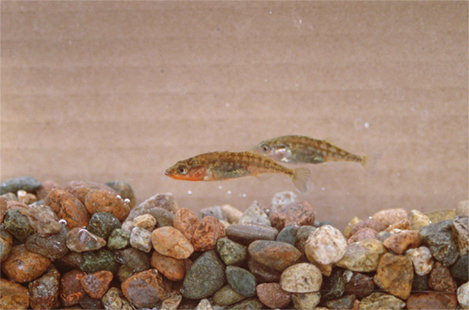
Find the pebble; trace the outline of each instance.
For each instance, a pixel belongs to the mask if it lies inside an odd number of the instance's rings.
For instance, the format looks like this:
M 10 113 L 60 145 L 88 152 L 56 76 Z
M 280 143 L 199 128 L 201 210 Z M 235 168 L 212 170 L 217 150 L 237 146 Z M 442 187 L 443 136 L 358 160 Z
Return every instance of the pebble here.
M 233 224 L 225 229 L 225 233 L 227 237 L 236 242 L 246 245 L 248 245 L 254 241 L 259 240 L 275 240 L 278 234 L 278 230 L 272 227 L 268 227 L 255 225 L 243 225 Z
M 334 268 L 331 272 L 330 276 L 324 277 L 321 288 L 321 295 L 322 301 L 326 301 L 334 299 L 341 297 L 344 293 L 345 282 L 344 275 L 344 269 L 340 268 Z
M 194 248 L 191 243 L 187 240 L 181 232 L 174 227 L 166 226 L 154 230 L 151 235 L 151 238 L 154 249 L 163 255 L 170 256 L 177 259 L 186 259 L 194 252 Z
M 465 282 L 469 281 L 469 256 L 465 255 L 458 258 L 458 260 L 450 267 L 450 271 L 453 277 L 457 279 L 461 280 Z
M 278 283 L 265 283 L 259 284 L 256 288 L 256 293 L 260 301 L 265 305 L 272 309 L 280 308 L 284 308 L 288 306 L 291 302 L 292 296 L 291 298 L 291 293 L 283 291 Z
M 106 245 L 106 241 L 103 239 L 91 233 L 87 230 L 83 228 L 74 228 L 68 232 L 66 243 L 67 247 L 72 251 L 78 252 L 82 252 L 98 250 Z
M 250 207 L 244 211 L 243 215 L 241 217 L 238 221 L 238 224 L 243 225 L 257 225 L 266 226 L 270 227 L 272 225 L 268 216 L 260 206 L 258 202 L 254 201 Z
M 136 226 L 138 227 L 134 227 L 130 235 L 130 245 L 135 248 L 144 252 L 148 253 L 151 251 L 152 247 L 151 232 L 143 228 Z
M 227 220 L 230 224 L 237 223 L 241 217 L 243 213 L 243 212 L 236 208 L 230 205 L 226 204 L 227 205 L 222 205 L 221 208 L 224 212 L 226 214 Z
M 298 228 L 298 230 L 296 234 L 296 239 L 295 246 L 304 256 L 305 254 L 305 248 L 306 242 L 308 238 L 312 233 L 314 231 L 318 228 L 309 225 L 305 225 Z
M 401 208 L 398 208 L 394 209 L 389 209 L 380 211 L 372 215 L 371 218 L 374 221 L 380 222 L 382 224 L 387 227 L 398 222 L 408 218 L 408 214 L 406 210 Z
M 60 273 L 54 268 L 50 268 L 44 275 L 28 284 L 30 294 L 30 298 L 31 308 L 36 309 L 53 309 L 55 304 L 58 302 L 59 292 L 59 287 Z
M 130 244 L 130 233 L 122 229 L 116 228 L 111 233 L 111 234 L 108 239 L 107 246 L 110 250 L 117 250 L 122 249 L 126 247 Z
M 382 256 L 380 261 L 373 280 L 376 285 L 383 290 L 397 297 L 405 300 L 410 296 L 414 272 L 413 271 L 412 262 L 408 257 L 387 253 Z
M 376 292 L 362 299 L 359 305 L 359 310 L 398 310 L 404 308 L 406 305 L 406 303 L 400 299 L 388 294 Z
M 238 302 L 245 299 L 246 297 L 234 291 L 229 284 L 227 284 L 221 288 L 213 295 L 213 299 L 214 303 L 220 306 L 227 306 Z
M 106 270 L 110 271 L 115 274 L 117 271 L 119 266 L 116 260 L 114 252 L 110 251 L 106 249 L 100 249 L 96 251 L 84 252 L 83 255 L 83 261 L 80 267 L 81 270 L 88 273 L 93 273 L 102 270 Z
M 340 231 L 332 226 L 328 225 L 324 225 L 315 230 L 309 237 L 306 242 L 305 249 L 305 253 L 308 259 L 312 262 L 317 262 L 324 265 L 328 265 L 340 261 L 345 254 L 347 247 L 347 241 Z
M 8 233 L 5 229 L 1 228 L 0 229 L 0 262 L 4 262 L 8 256 L 11 250 L 13 242 L 13 238 L 10 233 Z
M 411 230 L 411 225 L 408 219 L 404 219 L 396 223 L 391 225 L 387 228 L 384 230 L 390 232 L 396 229 L 403 230 Z
M 277 236 L 276 241 L 288 243 L 294 246 L 296 242 L 296 234 L 299 228 L 299 226 L 291 224 L 289 224 L 282 229 Z
M 184 260 L 177 259 L 159 254 L 157 251 L 154 251 L 152 255 L 150 263 L 152 267 L 156 269 L 160 272 L 167 278 L 172 281 L 180 281 L 184 279 L 186 269 Z
M 69 250 L 67 247 L 66 243 L 68 232 L 64 225 L 59 233 L 52 235 L 48 237 L 44 237 L 39 234 L 34 234 L 28 237 L 25 244 L 27 249 L 32 252 L 42 255 L 48 258 L 53 260 L 58 259 L 62 257 L 67 254 Z
M 213 310 L 212 306 L 211 305 L 209 300 L 207 299 L 201 299 L 199 303 L 195 309 L 196 310 Z
M 375 230 L 371 228 L 363 228 L 358 231 L 349 238 L 347 240 L 347 244 L 354 243 L 352 242 L 357 242 L 362 240 L 371 239 L 378 239 L 378 232 Z
M 47 180 L 41 183 L 43 185 L 36 190 L 36 195 L 39 200 L 44 200 L 50 192 L 51 191 L 55 189 L 62 189 L 62 188 L 59 184 L 52 180 Z
M 289 267 L 283 271 L 281 275 L 280 282 L 281 288 L 285 291 L 295 293 L 304 293 L 317 291 L 321 288 L 322 280 L 322 275 L 320 271 L 317 267 L 312 264 L 306 263 L 300 263 Z
M 181 208 L 175 214 L 173 222 L 174 228 L 178 229 L 187 239 L 187 240 L 191 241 L 195 231 L 199 223 L 199 220 L 197 216 L 194 212 L 190 210 L 185 208 Z
M 40 181 L 32 177 L 28 176 L 22 176 L 24 177 L 20 177 L 8 179 L 3 181 L 0 185 L 0 195 L 11 192 L 11 193 L 15 193 L 20 190 L 23 190 L 27 192 L 33 192 L 38 189 L 41 185 Z
M 28 211 L 22 208 L 12 208 L 7 210 L 5 214 L 3 223 L 6 231 L 7 231 L 17 239 L 23 243 L 24 243 L 29 236 L 35 233 L 35 232 L 29 221 L 29 219 L 27 215 Z
M 350 237 L 350 233 L 355 225 L 362 221 L 357 217 L 353 217 L 351 221 L 348 223 L 346 225 L 344 229 L 344 235 L 347 239 L 348 238 Z
M 469 253 L 469 217 L 467 216 L 457 216 L 453 221 L 453 228 L 452 230 L 454 238 L 458 247 L 460 256 L 468 255 Z
M 33 194 L 25 192 L 27 191 L 22 190 L 18 190 L 17 192 L 17 196 L 19 201 L 28 205 L 33 203 L 37 201 L 37 197 Z
M 115 287 L 111 287 L 107 292 L 102 298 L 102 303 L 106 310 L 133 310 L 133 309 L 129 302 L 125 299 L 121 290 Z
M 44 237 L 52 235 L 58 233 L 62 228 L 58 218 L 54 211 L 50 208 L 46 206 L 42 205 L 31 205 L 26 215 L 28 216 L 29 222 L 35 231 Z
M 83 310 L 84 309 L 90 310 L 93 309 L 103 309 L 103 307 L 101 301 L 98 299 L 94 299 L 87 295 L 86 294 L 84 298 L 80 300 L 79 304 Z
M 0 196 L 0 223 L 3 223 L 4 216 L 7 210 L 8 206 L 7 200 L 3 197 Z
M 376 232 L 380 232 L 386 229 L 387 226 L 383 224 L 380 222 L 369 219 L 362 221 L 354 225 L 349 234 L 349 238 L 353 236 L 359 231 L 365 228 L 369 228 L 375 230 Z
M 278 212 L 278 210 L 284 206 L 286 206 L 296 202 L 297 200 L 297 196 L 294 192 L 290 191 L 283 191 L 285 192 L 280 192 L 275 194 L 272 199 L 271 204 L 271 212 L 272 214 L 276 212 Z
M 81 280 L 86 274 L 85 272 L 77 270 L 72 270 L 72 271 L 65 273 L 60 280 L 59 289 L 60 287 L 60 299 L 63 306 L 68 307 L 78 304 L 85 296 L 86 294 L 81 284 Z
M 226 278 L 228 283 L 234 291 L 246 297 L 254 297 L 256 292 L 256 285 L 257 285 L 255 276 L 251 273 L 245 269 L 239 267 L 231 266 L 227 266 L 225 272 Z
M 456 214 L 454 209 L 450 210 L 440 210 L 424 214 L 428 217 L 431 222 L 431 223 L 435 223 L 450 219 L 451 220 L 453 220 L 455 218 Z
M 352 271 L 363 272 L 368 272 L 375 271 L 378 266 L 381 257 L 386 250 L 381 242 L 377 240 L 373 239 L 368 239 L 357 242 L 348 245 L 344 257 L 340 261 L 336 263 L 337 266 L 348 269 Z
M 242 263 L 246 260 L 247 256 L 247 250 L 246 246 L 242 245 L 231 240 L 227 238 L 221 238 L 217 240 L 216 250 L 223 262 L 227 265 L 238 265 Z
M 423 246 L 415 249 L 410 249 L 406 251 L 405 255 L 412 260 L 414 268 L 416 274 L 421 276 L 424 275 L 429 274 L 433 267 L 433 259 L 430 250 L 426 247 Z
M 452 220 L 446 220 L 441 222 L 429 225 L 421 228 L 420 232 L 423 238 L 423 245 L 427 246 L 430 250 L 433 256 L 436 260 L 441 262 L 445 266 L 449 266 L 453 264 L 457 259 L 459 255 L 458 247 L 452 235 Z
M 85 261 L 82 253 L 74 252 L 68 252 L 66 255 L 54 261 L 54 265 L 60 270 L 70 271 L 72 269 L 80 269 L 83 264 Z
M 87 226 L 90 219 L 88 212 L 82 202 L 78 198 L 67 192 L 63 190 L 57 189 L 53 189 L 48 195 L 44 201 L 44 204 L 48 206 L 57 214 L 58 218 L 66 220 L 67 229 L 72 229 L 77 227 L 81 228 Z
M 457 299 L 459 303 L 462 307 L 464 309 L 469 309 L 469 282 L 466 282 L 458 288 L 457 293 Z
M 9 257 L 3 262 L 1 268 L 4 273 L 11 279 L 17 282 L 23 283 L 31 281 L 41 276 L 47 269 L 51 263 L 51 260 L 39 254 L 34 253 L 27 250 L 24 244 L 22 245 L 14 246 L 11 250 Z
M 136 274 L 127 279 L 121 286 L 124 295 L 136 308 L 149 308 L 156 307 L 160 301 L 165 299 L 170 296 L 171 283 L 165 279 L 156 269 L 150 269 Z
M 173 291 L 171 291 L 169 297 L 162 301 L 161 310 L 177 310 L 182 300 L 182 296 L 179 292 Z
M 29 293 L 27 288 L 15 282 L 6 280 L 5 278 L 0 278 L 0 293 L 1 291 L 0 300 L 0 308 L 6 310 L 11 310 L 28 309 L 30 304 L 30 300 Z
M 120 196 L 124 199 L 124 200 L 128 198 L 129 202 L 128 204 L 130 208 L 131 209 L 135 206 L 136 200 L 134 192 L 130 184 L 124 181 L 120 180 L 113 180 L 115 181 L 110 181 L 105 183 L 105 185 L 109 186 L 111 188 Z
M 115 260 L 119 263 L 125 265 L 131 272 L 133 274 L 144 271 L 145 270 L 150 269 L 150 255 L 139 250 L 134 248 L 127 248 L 129 249 L 120 250 L 115 252 Z
M 331 300 L 326 303 L 329 309 L 334 309 L 341 310 L 352 309 L 356 299 L 356 295 L 349 295 L 336 299 Z
M 393 234 L 391 232 L 383 231 L 378 233 L 378 237 L 377 239 L 382 242 L 383 242 Z
M 457 299 L 456 295 L 452 294 L 445 294 L 437 292 L 426 292 L 413 294 L 406 300 L 407 309 L 411 310 L 424 309 L 455 309 L 457 304 Z
M 212 216 L 222 221 L 228 221 L 228 218 L 224 210 L 219 206 L 215 206 L 213 207 L 205 208 L 201 210 L 200 211 L 201 216 L 202 218 L 206 216 Z
M 309 293 L 296 293 L 292 294 L 292 299 L 295 309 L 302 310 L 306 310 L 317 309 L 316 307 L 319 303 L 320 302 L 321 296 L 320 292 L 311 292 Z
M 2 198 L 6 200 L 7 202 L 12 201 L 19 202 L 19 201 L 15 194 L 10 192 L 5 194 L 4 194 L 0 196 Z
M 193 247 L 195 251 L 203 251 L 203 252 L 214 249 L 216 245 L 218 239 L 225 236 L 224 230 L 225 230 L 224 226 L 219 220 L 212 216 L 208 215 L 201 220 L 198 224 L 194 232 L 193 237 L 191 241 Z
M 433 268 L 431 272 L 429 277 L 428 284 L 430 288 L 436 291 L 442 292 L 455 293 L 457 289 L 457 285 L 456 280 L 452 276 L 448 267 L 442 266 L 441 262 L 437 262 Z
M 373 278 L 369 276 L 365 275 L 361 273 L 354 272 L 349 282 L 346 283 L 344 287 L 344 294 L 355 294 L 356 298 L 361 299 L 369 295 L 373 292 L 374 286 Z
M 469 200 L 465 200 L 458 203 L 456 209 L 456 215 L 464 215 L 469 216 Z
M 225 267 L 223 263 L 212 249 L 211 251 L 206 252 L 194 261 L 191 267 L 187 270 L 181 290 L 181 292 L 185 298 L 192 299 L 200 299 L 208 297 L 220 289 L 226 281 L 225 274 Z
M 116 193 L 104 190 L 98 189 L 92 189 L 86 195 L 84 204 L 89 213 L 92 215 L 99 212 L 108 212 L 112 214 L 120 221 L 124 221 L 127 217 L 129 215 L 130 209 L 129 205 L 118 195 Z
M 397 254 L 401 254 L 405 252 L 408 248 L 415 248 L 419 247 L 422 242 L 422 237 L 418 231 L 414 230 L 404 230 L 406 231 L 401 231 L 392 235 L 383 242 L 383 245 L 389 250 Z
M 414 278 L 412 284 L 412 292 L 421 292 L 425 291 L 430 290 L 429 286 L 428 285 L 429 274 L 424 275 L 422 276 L 415 274 L 414 273 Z
M 409 214 L 409 220 L 411 224 L 411 229 L 414 230 L 419 230 L 423 227 L 430 225 L 431 223 L 430 219 L 426 215 L 421 212 L 417 210 L 412 210 Z
M 250 272 L 254 275 L 259 283 L 264 282 L 278 282 L 280 279 L 281 272 L 263 265 L 254 260 L 252 257 L 248 256 L 248 268 Z
M 290 224 L 301 226 L 308 225 L 313 225 L 315 220 L 315 213 L 312 206 L 305 201 L 296 201 L 288 205 L 284 205 L 277 209 L 277 212 L 271 212 L 270 219 L 272 226 L 276 228 L 280 231 L 286 226 Z
M 94 189 L 98 189 L 108 191 L 112 193 L 116 192 L 110 187 L 104 184 L 86 181 L 71 181 L 65 186 L 64 190 L 68 192 L 76 197 L 84 204 L 86 199 L 86 196 L 89 192 L 90 191 Z
M 135 226 L 145 229 L 149 231 L 153 231 L 157 223 L 156 219 L 151 215 L 149 214 L 144 214 L 136 217 L 135 216 L 134 222 Z
M 248 310 L 246 309 L 253 310 L 261 310 L 263 307 L 262 303 L 256 298 L 250 298 L 245 300 L 244 300 L 237 303 L 229 306 L 224 309 L 227 310 Z
M 88 224 L 87 229 L 90 233 L 107 240 L 114 229 L 118 229 L 121 228 L 121 224 L 117 218 L 113 214 L 106 212 L 99 212 L 94 214 L 93 214 Z
M 85 291 L 91 298 L 96 299 L 100 299 L 107 291 L 113 278 L 113 274 L 109 271 L 102 270 L 104 271 L 99 271 L 94 273 L 83 276 L 80 281 L 82 286 Z
M 278 271 L 282 271 L 286 268 L 292 265 L 300 258 L 301 254 L 298 249 L 291 245 L 283 242 L 262 240 L 258 240 L 251 243 L 248 248 L 249 255 L 255 260 L 263 265 L 274 269 Z

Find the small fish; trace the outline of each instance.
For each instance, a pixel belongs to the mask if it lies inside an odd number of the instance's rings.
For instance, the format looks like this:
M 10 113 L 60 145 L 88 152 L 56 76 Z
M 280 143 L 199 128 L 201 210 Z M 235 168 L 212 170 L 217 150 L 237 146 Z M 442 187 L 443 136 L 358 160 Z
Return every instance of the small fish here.
M 367 171 L 372 172 L 376 163 L 381 156 L 379 154 L 367 156 L 361 155 L 356 155 L 335 146 L 326 140 L 318 140 L 304 136 L 293 135 L 289 135 L 271 139 L 261 142 L 251 149 L 251 152 L 264 155 L 278 162 L 290 163 L 295 164 L 304 163 L 315 164 L 327 162 L 342 161 L 350 161 L 360 163 Z
M 177 180 L 198 181 L 212 181 L 223 180 L 247 176 L 257 176 L 261 174 L 274 173 L 278 173 L 287 175 L 291 177 L 294 184 L 299 191 L 307 191 L 306 183 L 310 172 L 308 168 L 289 169 L 264 156 L 248 152 L 212 152 L 203 154 L 184 160 L 180 161 L 165 171 L 165 175 Z

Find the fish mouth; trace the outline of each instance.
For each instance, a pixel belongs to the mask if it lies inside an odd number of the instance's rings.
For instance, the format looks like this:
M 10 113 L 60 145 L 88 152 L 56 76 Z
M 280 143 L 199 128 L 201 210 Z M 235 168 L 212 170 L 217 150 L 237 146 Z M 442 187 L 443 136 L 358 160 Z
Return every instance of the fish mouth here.
M 167 170 L 163 173 L 167 176 L 171 175 L 170 174 L 168 170 Z

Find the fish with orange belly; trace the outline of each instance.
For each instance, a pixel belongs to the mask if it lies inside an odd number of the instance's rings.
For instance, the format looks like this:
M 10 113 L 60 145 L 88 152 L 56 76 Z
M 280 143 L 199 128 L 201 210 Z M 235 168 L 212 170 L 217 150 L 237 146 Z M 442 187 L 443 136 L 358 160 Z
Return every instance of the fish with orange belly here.
M 198 181 L 213 181 L 224 180 L 247 176 L 257 176 L 263 174 L 277 173 L 288 175 L 292 180 L 297 189 L 303 191 L 307 191 L 306 182 L 309 177 L 310 171 L 306 168 L 290 169 L 279 164 L 267 157 L 249 152 L 213 152 L 203 154 L 184 160 L 180 161 L 165 171 L 165 175 L 177 180 Z
M 348 161 L 360 163 L 368 172 L 373 173 L 374 167 L 382 154 L 362 155 L 356 155 L 335 146 L 326 140 L 318 140 L 304 136 L 294 135 L 287 135 L 260 142 L 254 147 L 250 151 L 254 153 L 260 154 L 273 159 L 278 162 L 297 164 L 304 163 L 314 164 L 339 161 Z

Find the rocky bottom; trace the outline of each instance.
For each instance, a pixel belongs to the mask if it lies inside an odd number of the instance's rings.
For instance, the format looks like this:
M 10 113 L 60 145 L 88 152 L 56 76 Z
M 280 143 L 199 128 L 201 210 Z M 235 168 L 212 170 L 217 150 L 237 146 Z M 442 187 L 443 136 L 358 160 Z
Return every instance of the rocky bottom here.
M 114 181 L 103 184 L 75 180 L 63 186 L 50 181 L 40 182 L 30 176 L 4 180 L 0 187 L 0 256 L 1 260 L 0 309 L 273 309 L 469 309 L 469 201 L 462 201 L 452 209 L 424 214 L 418 210 L 392 209 L 379 211 L 366 219 L 353 218 L 342 231 L 327 221 L 317 222 L 313 208 L 308 202 L 299 200 L 292 191 L 275 194 L 269 206 L 261 206 L 255 201 L 244 213 L 228 204 L 204 209 L 198 215 L 189 209 L 179 207 L 171 194 L 156 194 L 137 206 L 131 186 L 123 181 Z

